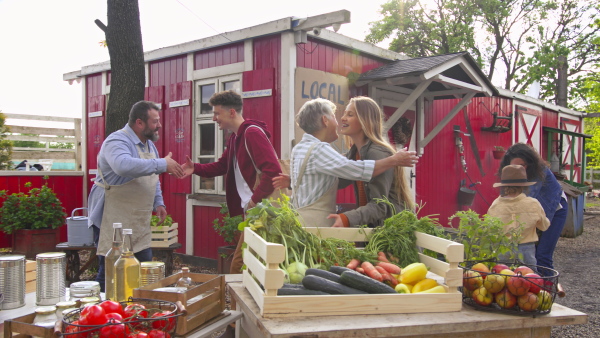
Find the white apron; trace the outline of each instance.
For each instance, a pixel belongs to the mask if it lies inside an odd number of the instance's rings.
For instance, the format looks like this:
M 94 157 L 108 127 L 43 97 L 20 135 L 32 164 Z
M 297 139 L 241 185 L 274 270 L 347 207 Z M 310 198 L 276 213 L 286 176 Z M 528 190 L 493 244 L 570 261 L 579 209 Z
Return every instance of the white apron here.
M 109 185 L 105 183 L 95 182 L 95 184 L 105 189 L 105 197 L 104 208 L 97 251 L 97 254 L 104 256 L 112 246 L 113 234 L 112 223 L 122 223 L 124 229 L 132 229 L 132 244 L 134 254 L 150 247 L 151 243 L 151 234 L 150 225 L 156 189 L 158 182 L 158 175 L 153 174 L 149 176 L 139 177 L 121 185 Z M 137 145 L 139 155 L 141 159 L 152 159 L 156 158 L 153 152 L 145 152 Z M 103 182 L 106 182 L 99 167 L 98 172 Z
M 336 202 L 338 182 L 338 178 L 336 178 L 334 183 L 330 189 L 325 192 L 321 197 L 311 204 L 296 209 L 300 216 L 300 222 L 305 227 L 329 227 L 333 226 L 335 219 L 327 219 L 328 215 L 336 213 Z M 293 188 L 294 201 L 298 202 L 296 194 L 301 183 L 307 164 L 308 160 L 313 149 L 318 143 L 314 143 L 308 150 L 301 166 L 295 186 Z M 291 162 L 293 163 L 293 158 Z

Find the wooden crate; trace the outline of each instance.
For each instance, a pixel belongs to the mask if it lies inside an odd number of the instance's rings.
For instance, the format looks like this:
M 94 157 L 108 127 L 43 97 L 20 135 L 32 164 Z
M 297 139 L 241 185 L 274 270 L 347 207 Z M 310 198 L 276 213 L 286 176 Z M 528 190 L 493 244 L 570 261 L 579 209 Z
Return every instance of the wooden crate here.
M 464 260 L 464 248 L 462 244 L 417 232 L 417 246 L 445 254 L 447 263 L 420 253 L 420 260 L 430 268 L 428 276 L 444 283 L 448 293 L 440 294 L 392 294 L 301 296 L 277 296 L 277 291 L 284 284 L 284 273 L 279 267 L 285 256 L 284 245 L 267 242 L 247 227 L 244 234 L 247 247 L 244 251 L 243 260 L 247 267 L 243 272 L 243 284 L 256 302 L 263 317 L 310 316 L 330 316 L 337 315 L 419 313 L 426 312 L 451 312 L 460 311 L 462 306 L 462 295 L 457 288 L 462 285 L 462 269 L 457 265 Z M 342 228 L 305 228 L 323 238 L 333 237 L 350 241 L 363 242 L 372 229 Z
M 133 298 L 142 298 L 162 300 L 173 302 L 180 301 L 187 310 L 187 314 L 179 317 L 177 323 L 176 334 L 181 335 L 185 334 L 189 332 L 222 313 L 225 309 L 225 278 L 221 275 L 214 275 L 194 273 L 187 273 L 194 283 L 202 283 L 193 287 L 182 293 L 174 293 L 170 292 L 154 291 L 154 289 L 169 286 L 174 284 L 184 275 L 180 272 L 172 275 L 157 282 L 133 290 Z M 202 298 L 196 301 L 197 298 Z
M 4 321 L 4 333 L 3 337 L 28 337 L 33 336 L 38 337 L 47 338 L 60 337 L 59 333 L 55 333 L 55 330 L 56 329 L 44 328 L 33 324 L 33 321 L 36 315 L 35 313 L 31 313 L 26 315 L 9 320 Z M 56 330 L 58 332 L 60 330 Z
M 152 231 L 151 236 L 152 240 L 151 247 L 168 247 L 172 244 L 178 242 L 178 223 L 174 223 L 169 227 L 162 226 L 160 227 L 152 227 Z
M 35 292 L 36 290 L 36 277 L 37 279 L 36 261 L 32 260 L 26 260 L 26 276 L 25 280 L 26 282 L 25 286 L 26 290 L 26 293 Z

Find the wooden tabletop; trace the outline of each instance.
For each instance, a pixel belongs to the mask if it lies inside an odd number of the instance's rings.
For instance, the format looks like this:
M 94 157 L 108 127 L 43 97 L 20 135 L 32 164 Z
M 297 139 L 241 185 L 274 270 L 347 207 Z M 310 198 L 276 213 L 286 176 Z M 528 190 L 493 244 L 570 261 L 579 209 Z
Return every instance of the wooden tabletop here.
M 422 336 L 437 337 L 550 337 L 551 326 L 563 325 L 586 324 L 589 317 L 583 313 L 554 303 L 552 310 L 549 314 L 536 317 L 510 315 L 484 311 L 478 311 L 464 304 L 461 311 L 444 313 L 392 314 L 352 316 L 290 317 L 264 318 L 260 315 L 258 306 L 243 285 L 237 281 L 228 284 L 231 296 L 236 300 L 237 310 L 244 312 L 241 325 L 246 334 L 251 337 L 296 337 L 300 336 L 313 337 L 412 337 Z

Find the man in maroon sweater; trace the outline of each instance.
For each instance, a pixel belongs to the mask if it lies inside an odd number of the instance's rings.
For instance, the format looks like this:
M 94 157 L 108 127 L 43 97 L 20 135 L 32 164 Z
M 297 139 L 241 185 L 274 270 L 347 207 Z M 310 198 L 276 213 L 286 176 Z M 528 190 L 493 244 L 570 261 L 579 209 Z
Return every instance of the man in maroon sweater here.
M 188 156 L 183 166 L 185 177 L 194 174 L 208 178 L 225 175 L 226 202 L 231 216 L 243 215 L 244 211 L 253 207 L 273 192 L 272 179 L 282 172 L 274 150 L 269 140 L 270 134 L 266 128 L 266 123 L 257 120 L 245 119 L 242 115 L 242 97 L 232 90 L 214 94 L 209 101 L 214 113 L 213 120 L 218 124 L 220 129 L 233 132 L 228 140 L 226 149 L 217 162 L 204 164 L 194 163 Z M 243 264 L 241 253 L 241 246 L 244 240 L 242 232 L 231 265 L 230 273 L 239 273 Z M 255 185 L 257 178 L 257 169 L 261 172 L 260 183 Z

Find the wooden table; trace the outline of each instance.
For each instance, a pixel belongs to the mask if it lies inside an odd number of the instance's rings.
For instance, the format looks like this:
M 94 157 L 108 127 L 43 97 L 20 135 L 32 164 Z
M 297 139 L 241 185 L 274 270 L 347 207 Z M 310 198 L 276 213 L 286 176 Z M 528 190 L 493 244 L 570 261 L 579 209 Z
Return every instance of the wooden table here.
M 56 245 L 56 251 L 64 251 L 66 254 L 66 276 L 67 284 L 69 285 L 74 282 L 80 281 L 80 275 L 97 262 L 96 257 L 96 246 L 70 246 L 67 241 Z M 183 245 L 179 243 L 174 243 L 167 247 L 152 247 L 153 255 L 165 263 L 165 275 L 169 276 L 173 274 L 173 269 L 174 265 L 173 258 L 173 254 L 174 250 L 178 249 Z M 81 267 L 79 253 L 81 250 L 90 250 L 90 256 L 87 262 Z
M 464 303 L 461 311 L 445 313 L 394 314 L 350 316 L 294 317 L 263 318 L 257 305 L 241 282 L 228 283 L 231 298 L 236 302 L 236 309 L 244 314 L 235 327 L 240 328 L 240 337 L 311 337 L 315 338 L 332 337 L 418 337 L 423 336 L 440 338 L 461 337 L 473 338 L 478 337 L 551 337 L 551 326 L 563 325 L 585 324 L 589 318 L 586 314 L 554 303 L 551 313 L 534 318 L 474 310 Z

